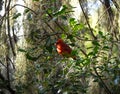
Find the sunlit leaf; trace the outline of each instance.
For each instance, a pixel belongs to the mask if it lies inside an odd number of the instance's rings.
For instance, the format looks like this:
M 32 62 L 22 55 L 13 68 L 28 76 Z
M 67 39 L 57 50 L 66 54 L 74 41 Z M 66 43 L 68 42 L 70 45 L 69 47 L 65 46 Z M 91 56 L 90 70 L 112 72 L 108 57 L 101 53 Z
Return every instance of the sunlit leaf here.
M 70 26 L 73 26 L 78 23 L 75 21 L 75 18 L 70 18 L 69 21 Z
M 76 31 L 80 30 L 84 28 L 84 25 L 82 24 L 78 24 L 74 25 L 74 26 L 73 30 Z
M 66 34 L 61 34 L 61 38 L 64 39 L 67 37 Z
M 66 5 L 65 5 L 61 6 L 61 7 L 57 12 L 52 15 L 57 16 L 58 16 L 66 13 L 67 11 L 66 10 L 68 9 Z

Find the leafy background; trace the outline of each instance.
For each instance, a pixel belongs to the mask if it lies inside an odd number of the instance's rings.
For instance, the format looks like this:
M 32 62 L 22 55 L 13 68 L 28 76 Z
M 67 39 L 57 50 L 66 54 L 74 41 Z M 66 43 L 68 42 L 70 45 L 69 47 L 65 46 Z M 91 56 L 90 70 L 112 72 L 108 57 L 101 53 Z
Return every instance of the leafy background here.
M 77 3 L 80 10 L 76 10 L 78 6 L 74 5 L 70 1 L 44 0 L 33 0 L 29 2 L 25 5 L 18 4 L 16 3 L 12 5 L 13 1 L 9 0 L 4 4 L 9 4 L 5 8 L 6 12 L 4 16 L 1 17 L 1 24 L 0 28 L 1 32 L 1 45 L 0 49 L 5 49 L 1 53 L 0 72 L 0 89 L 3 94 L 8 94 L 8 92 L 12 94 L 96 94 L 119 94 L 119 88 L 120 76 L 119 72 L 120 68 L 120 43 L 120 27 L 119 22 L 120 18 L 119 14 L 120 8 L 119 9 L 120 4 L 119 0 L 114 1 L 112 0 L 99 0 L 95 1 L 87 0 L 78 0 Z M 58 38 L 62 38 L 73 50 L 73 54 L 77 56 L 77 60 L 73 60 L 70 58 L 66 58 L 59 55 L 56 50 L 55 44 Z M 25 9 L 23 13 L 21 13 L 13 9 L 17 6 L 21 7 Z M 21 26 L 20 25 L 19 18 L 23 18 Z M 22 27 L 23 35 L 18 35 L 18 32 L 21 32 Z M 77 14 L 78 18 L 75 18 Z M 96 9 L 94 10 L 94 6 Z M 78 12 L 80 11 L 80 15 Z M 10 66 L 12 63 L 12 67 Z

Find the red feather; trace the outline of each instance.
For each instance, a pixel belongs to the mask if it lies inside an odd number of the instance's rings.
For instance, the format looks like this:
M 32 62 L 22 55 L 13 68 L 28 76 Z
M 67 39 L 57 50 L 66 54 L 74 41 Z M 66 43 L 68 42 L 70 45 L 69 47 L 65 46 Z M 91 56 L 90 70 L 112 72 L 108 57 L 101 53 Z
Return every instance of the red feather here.
M 56 43 L 56 46 L 58 54 L 68 57 L 72 57 L 75 61 L 76 57 L 74 56 L 72 56 L 72 50 L 62 39 L 58 39 Z

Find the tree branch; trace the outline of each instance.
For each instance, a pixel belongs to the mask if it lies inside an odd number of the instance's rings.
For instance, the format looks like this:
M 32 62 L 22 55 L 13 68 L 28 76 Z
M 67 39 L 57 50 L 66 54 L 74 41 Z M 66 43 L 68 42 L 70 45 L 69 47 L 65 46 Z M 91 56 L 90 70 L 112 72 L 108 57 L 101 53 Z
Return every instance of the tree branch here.
M 82 6 L 81 1 L 82 0 L 79 0 L 79 3 L 83 13 L 86 21 L 91 33 L 93 38 L 94 38 L 95 41 L 97 38 L 94 34 L 92 29 L 90 25 L 86 15 Z
M 93 67 L 93 68 L 95 72 L 95 73 L 102 84 L 102 85 L 105 90 L 107 94 L 112 94 L 112 92 L 110 90 L 101 78 L 101 77 L 98 73 L 95 67 Z
M 9 14 L 10 4 L 11 0 L 9 0 L 8 6 L 6 7 L 7 15 L 7 27 L 9 40 L 11 49 L 14 56 L 16 56 L 16 55 L 12 41 L 12 38 L 10 32 L 10 23 Z

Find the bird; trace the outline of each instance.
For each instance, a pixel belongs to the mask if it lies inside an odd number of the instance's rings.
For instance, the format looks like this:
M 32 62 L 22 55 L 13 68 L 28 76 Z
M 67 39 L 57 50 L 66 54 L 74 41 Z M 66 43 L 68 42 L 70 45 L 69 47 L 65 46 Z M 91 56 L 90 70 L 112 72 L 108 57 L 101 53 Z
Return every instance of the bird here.
M 56 43 L 56 49 L 59 55 L 63 55 L 61 56 L 66 57 L 68 58 L 70 57 L 73 58 L 75 61 L 76 59 L 76 55 L 75 57 L 72 53 L 72 50 L 69 45 L 65 43 L 62 39 L 58 39 Z

